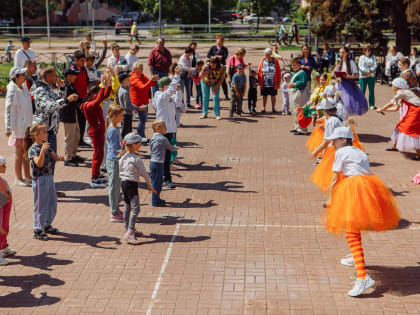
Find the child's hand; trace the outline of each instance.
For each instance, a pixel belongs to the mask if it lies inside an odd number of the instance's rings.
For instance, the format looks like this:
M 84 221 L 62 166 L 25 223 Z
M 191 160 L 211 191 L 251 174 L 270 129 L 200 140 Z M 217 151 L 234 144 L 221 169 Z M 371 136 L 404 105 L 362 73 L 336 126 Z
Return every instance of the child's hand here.
M 159 80 L 159 75 L 153 75 L 151 79 L 151 81 L 156 82 Z
M 79 96 L 75 93 L 72 94 L 67 97 L 68 102 L 71 102 L 69 103 L 77 101 L 79 98 Z
M 182 70 L 179 66 L 176 66 L 175 71 L 174 69 L 175 74 L 180 75 Z
M 157 193 L 150 184 L 148 187 L 150 193 L 151 192 L 157 194 Z
M 43 143 L 41 150 L 42 152 L 46 152 L 50 147 L 50 143 L 46 141 L 46 142 Z
M 64 161 L 64 156 L 60 155 L 57 155 L 56 161 Z
M 316 152 L 315 151 L 311 153 L 308 155 L 308 156 L 310 160 L 315 160 L 316 158 Z

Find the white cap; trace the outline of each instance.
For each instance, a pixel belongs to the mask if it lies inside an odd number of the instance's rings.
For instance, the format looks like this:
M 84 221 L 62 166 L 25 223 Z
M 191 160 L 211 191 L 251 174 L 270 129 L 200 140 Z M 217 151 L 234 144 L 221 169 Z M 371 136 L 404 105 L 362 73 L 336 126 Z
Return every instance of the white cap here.
M 142 137 L 135 132 L 130 132 L 132 133 L 128 133 L 124 138 L 123 143 L 125 145 L 129 145 L 141 142 L 142 141 Z
M 336 108 L 336 104 L 334 100 L 335 99 L 329 98 L 323 98 L 321 102 L 317 109 L 327 110 L 331 109 L 335 109 Z
M 329 85 L 325 87 L 324 91 L 319 94 L 319 95 L 323 97 L 329 95 L 334 95 L 336 94 L 336 90 L 334 85 Z
M 6 164 L 6 160 L 5 157 L 4 157 L 0 155 L 0 166 L 2 166 Z
M 353 134 L 352 130 L 348 127 L 337 127 L 336 129 L 335 127 L 333 134 L 329 137 L 324 138 L 329 141 L 330 141 L 341 138 L 350 139 L 354 140 L 353 139 Z
M 264 51 L 265 54 L 272 54 L 272 49 L 270 48 L 266 48 Z
M 392 81 L 392 85 L 400 89 L 409 89 L 409 88 L 408 84 L 406 80 L 402 78 L 396 78 Z
M 24 73 L 26 73 L 27 69 L 28 68 L 17 67 L 13 67 L 10 71 L 10 78 L 12 79 L 16 77 L 18 75 Z

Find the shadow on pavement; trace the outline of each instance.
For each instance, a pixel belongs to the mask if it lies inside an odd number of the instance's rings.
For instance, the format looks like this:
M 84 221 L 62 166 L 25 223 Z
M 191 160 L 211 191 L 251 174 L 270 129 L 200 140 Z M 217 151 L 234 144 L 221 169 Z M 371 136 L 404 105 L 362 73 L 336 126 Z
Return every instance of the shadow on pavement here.
M 416 224 L 420 224 L 420 222 L 412 222 L 405 219 L 401 219 L 399 222 L 399 224 L 397 228 L 395 229 L 406 229 L 410 227 L 411 225 Z
M 223 166 L 219 166 L 221 165 L 217 164 L 214 166 L 209 165 L 205 165 L 206 162 L 203 161 L 196 164 L 188 164 L 180 162 L 174 164 L 178 167 L 183 167 L 183 169 L 177 169 L 177 171 L 217 171 L 222 170 L 231 169 L 231 167 Z
M 187 198 L 185 201 L 181 202 L 171 202 L 169 201 L 165 203 L 170 207 L 175 208 L 208 208 L 219 205 L 212 200 L 210 200 L 205 203 L 203 203 L 191 202 L 192 199 L 191 198 Z
M 202 190 L 209 190 L 224 191 L 228 192 L 247 193 L 257 193 L 256 191 L 244 190 L 239 190 L 245 187 L 242 183 L 243 182 L 229 181 L 219 181 L 221 182 L 211 183 L 206 182 L 202 183 L 176 183 L 177 186 L 191 189 Z
M 146 235 L 141 237 L 140 239 L 147 238 L 153 239 L 153 240 L 140 243 L 142 244 L 140 245 L 155 244 L 153 243 L 172 242 L 176 242 L 174 243 L 181 242 L 195 242 L 204 241 L 210 239 L 210 237 L 208 236 L 204 236 L 186 237 L 179 235 L 176 236 L 175 240 L 173 240 L 174 235 L 170 234 L 171 235 L 155 234 L 149 234 L 151 235 Z
M 80 244 L 84 244 L 88 245 L 92 247 L 106 249 L 116 249 L 116 247 L 108 246 L 103 246 L 99 243 L 111 243 L 114 245 L 120 245 L 121 243 L 119 238 L 112 237 L 108 236 L 95 236 L 79 234 L 73 234 L 65 232 L 60 231 L 58 235 L 50 236 L 50 240 L 61 241 L 71 243 Z
M 70 191 L 85 190 L 90 188 L 90 184 L 84 182 L 68 181 L 61 181 L 55 183 L 57 192 L 58 191 Z
M 380 135 L 372 134 L 361 134 L 359 133 L 358 135 L 361 142 L 364 143 L 375 143 L 388 142 L 392 139 L 389 137 L 385 137 Z
M 196 221 L 197 220 L 189 219 L 184 219 L 183 217 L 175 216 L 165 216 L 163 217 L 138 217 L 137 220 L 138 223 L 152 224 L 169 225 L 184 224 L 191 223 L 195 223 Z
M 53 253 L 42 252 L 44 253 L 33 256 L 20 256 L 16 255 L 8 257 L 9 265 L 19 265 L 37 268 L 41 270 L 53 270 L 50 266 L 65 265 L 73 264 L 73 260 L 69 260 L 57 259 L 49 256 L 57 255 Z
M 204 125 L 185 125 L 183 124 L 181 128 L 183 129 L 186 128 L 203 129 L 206 128 L 216 128 L 216 126 L 206 125 L 202 124 Z

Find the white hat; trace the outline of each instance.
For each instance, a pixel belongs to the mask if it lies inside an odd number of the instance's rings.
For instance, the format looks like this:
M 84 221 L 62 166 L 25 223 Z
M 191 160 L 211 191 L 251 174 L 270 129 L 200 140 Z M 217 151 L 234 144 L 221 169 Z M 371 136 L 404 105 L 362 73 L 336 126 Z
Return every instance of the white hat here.
M 137 143 L 142 142 L 142 137 L 135 132 L 130 132 L 132 133 L 128 133 L 124 138 L 123 143 L 125 145 L 129 145 Z
M 319 109 L 326 110 L 334 109 L 336 108 L 336 104 L 334 100 L 335 99 L 329 98 L 323 98 L 319 106 Z
M 0 166 L 2 166 L 6 164 L 6 158 L 0 155 Z
M 272 49 L 270 48 L 266 48 L 264 51 L 265 54 L 272 54 Z
M 325 137 L 326 140 L 331 141 L 337 139 L 343 138 L 348 139 L 352 139 L 353 141 L 353 134 L 352 130 L 348 127 L 337 127 L 336 129 L 335 127 L 333 134 L 329 137 Z
M 396 78 L 392 81 L 392 85 L 400 89 L 409 89 L 409 88 L 408 84 L 406 80 L 402 78 Z
M 323 97 L 329 95 L 334 95 L 336 94 L 336 90 L 334 85 L 329 85 L 325 87 L 324 91 L 319 94 L 319 95 Z
M 10 78 L 12 79 L 16 77 L 18 75 L 24 73 L 26 73 L 27 69 L 28 68 L 17 67 L 13 67 L 10 71 Z

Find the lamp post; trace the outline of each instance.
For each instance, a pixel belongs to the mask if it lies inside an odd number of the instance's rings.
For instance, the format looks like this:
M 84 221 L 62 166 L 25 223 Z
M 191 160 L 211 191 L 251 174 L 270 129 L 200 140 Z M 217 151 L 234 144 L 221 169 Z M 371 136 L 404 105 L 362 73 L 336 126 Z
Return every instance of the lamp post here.
M 208 0 L 208 19 L 209 29 L 209 33 L 211 33 L 211 0 Z
M 24 35 L 24 22 L 23 7 L 23 0 L 20 0 L 21 18 L 21 22 L 22 34 L 22 38 Z
M 51 47 L 50 34 L 50 28 L 49 11 L 49 5 L 48 0 L 45 0 L 46 4 L 46 13 L 47 29 L 48 45 L 49 49 Z
M 159 0 L 159 36 L 163 35 L 162 34 L 162 17 L 161 10 L 162 12 L 161 0 Z

